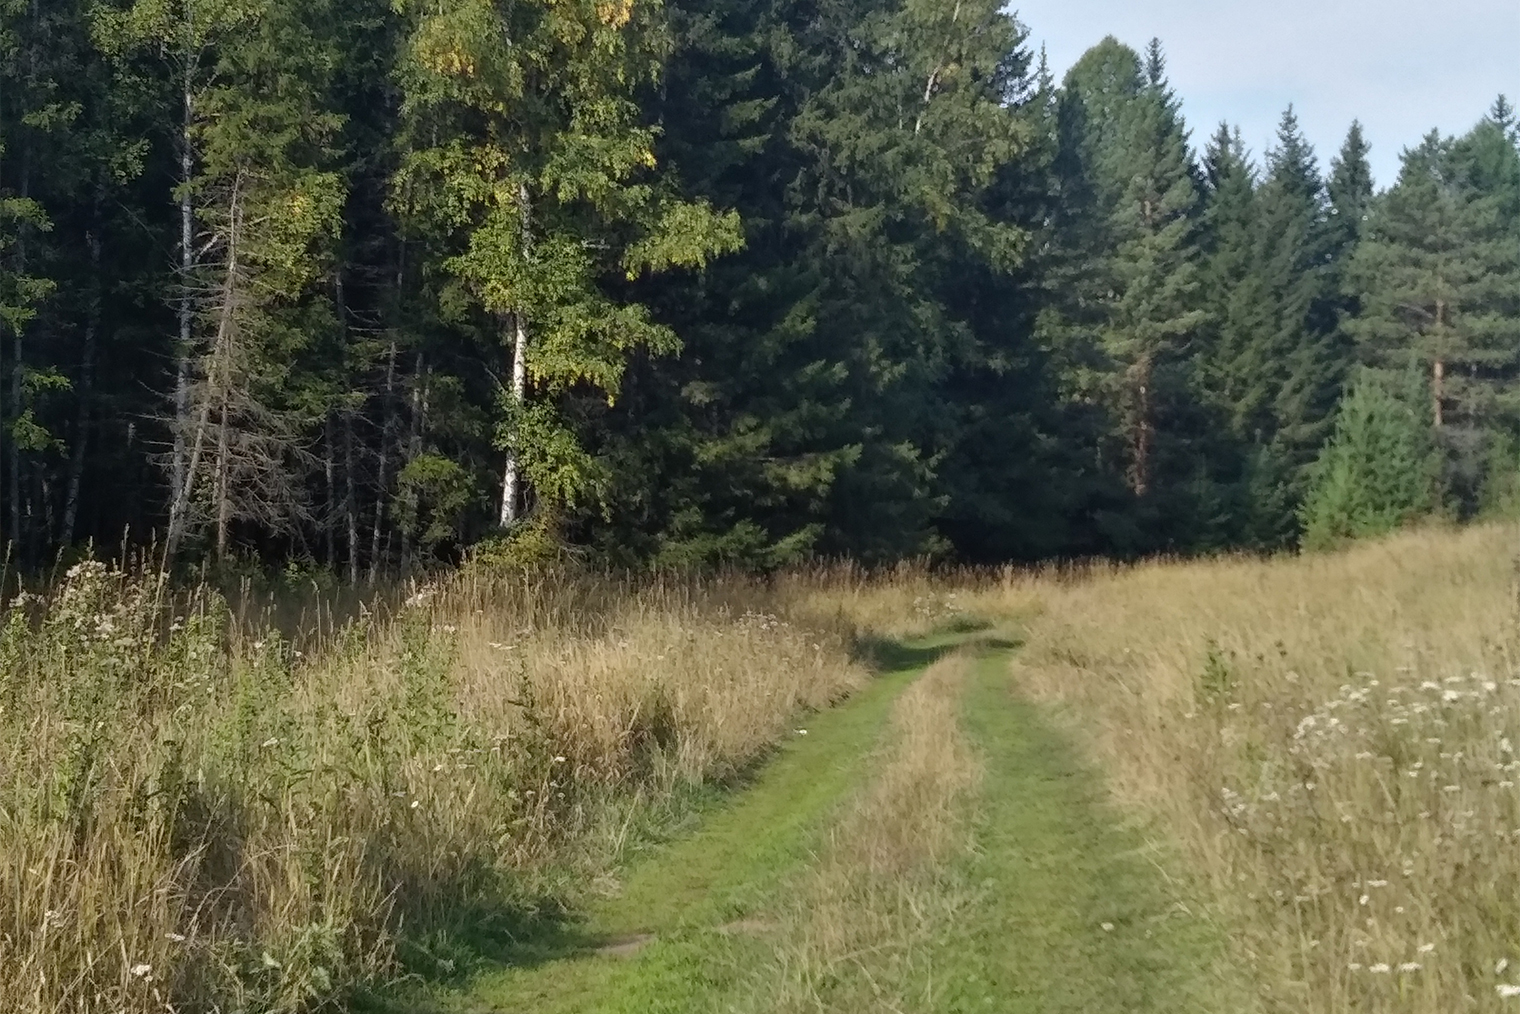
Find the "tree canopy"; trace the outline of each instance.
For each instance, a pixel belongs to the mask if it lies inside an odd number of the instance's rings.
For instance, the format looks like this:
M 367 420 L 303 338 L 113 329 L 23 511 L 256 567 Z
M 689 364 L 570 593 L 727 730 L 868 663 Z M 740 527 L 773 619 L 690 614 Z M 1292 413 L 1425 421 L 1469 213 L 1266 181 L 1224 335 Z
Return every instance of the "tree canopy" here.
M 1419 139 L 1390 188 L 1375 191 L 1359 124 L 1326 164 L 1287 109 L 1269 150 L 1251 153 L 1228 123 L 1195 141 L 1157 40 L 1140 50 L 1104 38 L 1058 81 L 1016 17 L 989 0 L 275 0 L 0 1 L 0 539 L 23 568 L 42 568 L 71 546 L 151 543 L 180 560 L 307 561 L 359 579 L 455 558 L 490 539 L 566 547 L 612 565 L 773 567 L 816 554 L 881 562 L 926 555 L 983 561 L 1286 547 L 1370 529 L 1413 510 L 1468 515 L 1515 501 L 1520 441 L 1520 155 L 1514 111 L 1503 98 L 1467 134 Z

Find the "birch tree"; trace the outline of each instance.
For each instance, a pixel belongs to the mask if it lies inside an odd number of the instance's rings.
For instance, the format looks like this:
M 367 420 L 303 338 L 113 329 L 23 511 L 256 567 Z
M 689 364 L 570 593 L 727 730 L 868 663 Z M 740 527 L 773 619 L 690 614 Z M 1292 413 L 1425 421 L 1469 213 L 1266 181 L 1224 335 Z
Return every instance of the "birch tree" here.
M 504 455 L 498 521 L 509 529 L 523 518 L 530 490 L 540 501 L 564 505 L 598 501 L 606 484 L 601 466 L 561 412 L 561 401 L 579 391 L 615 401 L 631 354 L 672 354 L 681 347 L 674 333 L 653 321 L 646 307 L 617 296 L 618 287 L 649 273 L 700 265 L 741 243 L 737 216 L 677 198 L 661 178 L 653 151 L 656 131 L 641 123 L 637 94 L 660 75 L 662 35 L 658 0 L 402 0 L 397 6 L 409 21 L 402 75 L 406 155 L 396 182 L 396 207 L 412 228 L 445 238 L 450 252 L 437 265 L 451 281 L 444 294 L 489 315 L 499 340 L 486 350 L 502 390 L 498 443 Z
M 339 119 L 322 105 L 322 72 L 331 62 L 316 27 L 327 5 L 286 0 L 141 0 L 125 12 L 101 14 L 97 30 L 105 47 L 117 53 L 155 44 L 172 62 L 184 104 L 180 135 L 178 349 L 174 387 L 167 546 L 171 558 L 192 529 L 212 530 L 218 557 L 228 554 L 233 524 L 249 520 L 269 532 L 293 531 L 305 520 L 302 485 L 308 462 L 298 416 L 283 403 L 282 388 L 306 335 L 291 315 L 324 274 L 345 196 L 340 175 L 323 167 Z

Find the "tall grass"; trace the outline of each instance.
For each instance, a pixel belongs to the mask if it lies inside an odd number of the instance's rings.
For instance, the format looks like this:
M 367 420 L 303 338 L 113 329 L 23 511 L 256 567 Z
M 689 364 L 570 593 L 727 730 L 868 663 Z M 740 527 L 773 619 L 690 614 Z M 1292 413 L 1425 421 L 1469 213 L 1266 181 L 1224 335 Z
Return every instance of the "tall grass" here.
M 1269 1009 L 1305 1012 L 1511 1010 L 1520 987 L 1520 672 L 1515 620 L 1515 534 L 1508 528 L 1408 533 L 1332 555 L 1143 566 L 1095 572 L 1083 580 L 1032 580 L 1043 608 L 1015 665 L 1020 684 L 1035 697 L 1061 705 L 1105 766 L 1119 799 L 1152 812 L 1212 888 L 1238 945 L 1239 959 L 1255 971 Z
M 856 688 L 867 675 L 849 656 L 853 631 L 836 616 L 783 612 L 775 591 L 750 580 L 625 582 L 560 573 L 495 575 L 473 570 L 407 593 L 392 611 L 378 605 L 284 634 L 206 589 L 178 596 L 156 579 L 88 563 L 75 567 L 51 596 L 13 601 L 0 624 L 0 1010 L 19 1013 L 192 1011 L 299 1012 L 336 1004 L 355 986 L 391 975 L 400 959 L 427 969 L 440 932 L 540 917 L 606 881 L 629 837 L 691 786 L 728 776 L 755 761 L 802 710 L 825 706 Z

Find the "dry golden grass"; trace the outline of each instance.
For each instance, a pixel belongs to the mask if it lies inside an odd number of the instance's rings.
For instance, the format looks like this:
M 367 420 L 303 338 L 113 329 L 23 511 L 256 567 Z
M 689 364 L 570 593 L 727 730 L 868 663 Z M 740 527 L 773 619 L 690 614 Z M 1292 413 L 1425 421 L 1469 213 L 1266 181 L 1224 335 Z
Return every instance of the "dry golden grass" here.
M 789 614 L 809 618 L 810 622 L 835 625 L 885 639 L 909 639 L 964 625 L 1021 615 L 1037 606 L 1044 582 L 1058 572 L 1053 569 L 1028 571 L 1010 567 L 993 570 L 963 569 L 932 570 L 918 563 L 905 563 L 892 568 L 869 570 L 848 564 L 785 573 L 775 578 L 774 587 Z
M 951 857 L 971 849 L 971 801 L 981 774 L 980 763 L 960 724 L 960 708 L 968 661 L 961 655 L 938 661 L 895 702 L 891 731 L 876 775 L 834 830 L 822 854 L 797 887 L 795 902 L 784 925 L 775 968 L 769 969 L 757 998 L 758 1009 L 772 1011 L 896 1012 L 930 1006 L 928 997 L 916 994 L 933 985 L 934 975 L 922 968 L 931 938 L 942 932 L 970 896 L 948 871 Z
M 777 615 L 777 598 L 762 585 L 740 580 L 632 585 L 565 574 L 495 577 L 477 570 L 413 592 L 407 606 L 293 644 L 268 630 L 239 629 L 216 596 L 204 592 L 165 629 L 162 586 L 90 564 L 79 566 L 53 598 L 13 607 L 0 630 L 0 1007 L 7 1014 L 191 1011 L 297 1012 L 341 998 L 348 987 L 390 973 L 398 928 L 448 928 L 569 901 L 612 866 L 631 829 L 691 785 L 726 775 L 758 758 L 801 710 L 826 706 L 860 685 L 867 673 L 849 658 L 851 632 L 827 622 L 805 626 Z
M 1490 527 L 1460 531 L 1419 531 L 1331 555 L 1152 565 L 1094 572 L 1084 579 L 1034 581 L 1044 609 L 1030 624 L 1028 646 L 1013 663 L 1022 686 L 1037 699 L 1061 704 L 1106 770 L 1119 800 L 1155 814 L 1211 886 L 1246 962 L 1260 981 L 1269 1009 L 1315 1012 L 1509 1010 L 1520 971 L 1520 754 L 1520 658 L 1516 658 L 1515 530 Z

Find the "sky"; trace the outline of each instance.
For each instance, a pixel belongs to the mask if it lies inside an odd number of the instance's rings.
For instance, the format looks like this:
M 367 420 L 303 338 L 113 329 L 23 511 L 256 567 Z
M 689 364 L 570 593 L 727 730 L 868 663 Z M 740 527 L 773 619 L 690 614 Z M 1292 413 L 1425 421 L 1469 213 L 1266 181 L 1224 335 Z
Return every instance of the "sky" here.
M 1465 133 L 1487 110 L 1500 92 L 1520 106 L 1520 0 L 1016 0 L 1012 5 L 1037 51 L 1043 43 L 1058 80 L 1088 47 L 1110 34 L 1140 51 L 1153 36 L 1163 40 L 1172 86 L 1181 99 L 1195 146 L 1200 148 L 1222 119 L 1240 127 L 1246 144 L 1258 160 L 1271 145 L 1282 111 L 1291 103 L 1325 170 L 1353 120 L 1360 119 L 1372 148 L 1371 161 L 1378 186 L 1390 185 L 1397 176 L 1400 152 L 1437 127 L 1445 134 Z

